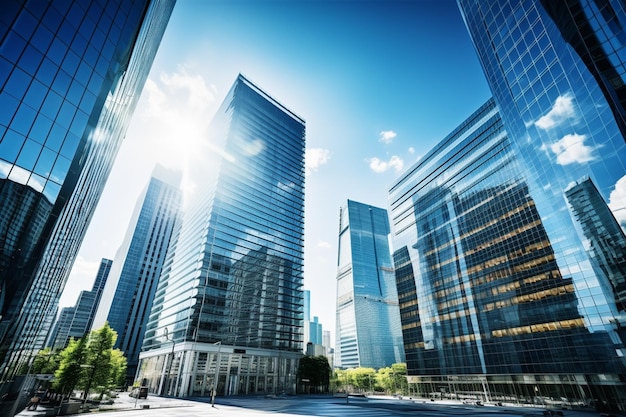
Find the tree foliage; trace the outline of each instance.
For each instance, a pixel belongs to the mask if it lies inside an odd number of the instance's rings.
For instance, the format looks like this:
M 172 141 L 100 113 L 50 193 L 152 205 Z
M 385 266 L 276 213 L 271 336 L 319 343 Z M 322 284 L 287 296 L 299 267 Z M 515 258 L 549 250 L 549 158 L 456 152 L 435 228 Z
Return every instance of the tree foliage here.
M 39 351 L 33 362 L 32 367 L 30 372 L 34 374 L 54 374 L 59 366 L 60 357 L 59 352 L 54 351 L 50 348 L 46 348 L 40 351 Z
M 127 360 L 122 351 L 118 349 L 113 349 L 111 352 L 111 362 L 112 366 L 109 384 L 107 384 L 111 387 L 119 387 L 124 385 L 126 380 Z
M 82 370 L 81 365 L 84 361 L 86 356 L 86 342 L 84 338 L 77 340 L 71 339 L 67 347 L 60 352 L 59 366 L 55 373 L 55 378 L 52 386 L 58 391 L 62 393 L 72 392 L 79 383 L 82 376 Z
M 390 367 L 380 368 L 377 374 L 377 382 L 386 392 L 397 393 L 405 393 L 408 389 L 408 385 L 406 377 L 407 371 L 406 364 L 402 363 L 403 364 L 394 364 Z
M 86 361 L 83 366 L 86 370 L 83 374 L 81 382 L 84 388 L 84 397 L 86 399 L 92 387 L 108 387 L 110 383 L 110 379 L 113 367 L 113 364 L 111 359 L 113 346 L 117 337 L 116 332 L 106 322 L 103 327 L 90 333 L 88 337 Z
M 316 356 L 305 356 L 301 358 L 299 362 L 298 375 L 299 380 L 306 386 L 316 392 L 327 392 L 329 389 L 331 370 L 330 366 L 326 357 L 322 355 Z M 310 389 L 306 390 L 310 393 Z
M 101 393 L 123 384 L 125 377 L 127 363 L 123 353 L 118 349 L 112 349 L 118 334 L 106 322 L 103 327 L 76 341 L 72 339 L 67 347 L 59 353 L 59 359 L 52 388 L 62 393 L 70 393 L 75 389 L 83 390 L 83 397 L 86 398 L 94 387 Z
M 332 380 L 333 390 L 337 391 L 352 392 L 366 392 L 383 391 L 389 393 L 406 393 L 408 389 L 406 364 L 405 363 L 394 364 L 390 367 L 382 368 L 377 371 L 372 368 L 352 368 L 343 370 L 339 369 L 335 370 Z

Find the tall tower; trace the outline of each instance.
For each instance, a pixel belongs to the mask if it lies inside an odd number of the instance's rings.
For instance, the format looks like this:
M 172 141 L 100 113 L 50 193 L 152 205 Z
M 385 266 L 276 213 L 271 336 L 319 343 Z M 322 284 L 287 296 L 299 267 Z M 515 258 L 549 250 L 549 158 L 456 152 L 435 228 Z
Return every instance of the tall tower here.
M 93 323 L 93 330 L 102 327 L 106 321 L 118 334 L 115 346 L 124 352 L 127 359 L 127 371 L 129 386 L 133 383 L 146 325 L 175 223 L 179 218 L 182 200 L 182 195 L 179 189 L 181 177 L 179 173 L 167 170 L 158 165 L 153 171 L 150 181 L 138 200 L 124 240 L 115 258 L 110 278 L 107 283 Z
M 623 303 L 619 303 L 621 260 L 614 258 L 610 267 L 600 267 L 598 257 L 609 253 L 596 245 L 618 236 L 599 224 L 589 225 L 588 220 L 602 217 L 603 222 L 610 217 L 598 213 L 581 213 L 581 205 L 596 211 L 601 200 L 624 229 L 626 208 L 624 200 L 618 198 L 626 182 L 626 143 L 624 139 L 622 99 L 624 79 L 624 27 L 626 20 L 623 1 L 576 0 L 559 2 L 539 1 L 499 1 L 457 0 L 484 70 L 507 135 L 511 151 L 519 161 L 519 172 L 528 196 L 523 208 L 509 210 L 483 229 L 475 228 L 473 241 L 466 241 L 473 261 L 479 253 L 490 261 L 482 266 L 483 270 L 503 268 L 502 262 L 509 263 L 511 272 L 523 274 L 543 264 L 545 270 L 514 284 L 517 288 L 502 285 L 492 289 L 494 298 L 513 290 L 509 300 L 500 300 L 485 308 L 483 317 L 492 316 L 494 308 L 504 315 L 510 302 L 516 303 L 516 314 L 494 319 L 480 337 L 440 339 L 431 337 L 441 330 L 426 314 L 434 315 L 423 302 L 414 307 L 425 329 L 413 339 L 417 353 L 422 336 L 425 350 L 460 348 L 476 342 L 479 352 L 486 352 L 487 343 L 527 338 L 529 342 L 515 347 L 514 352 L 524 352 L 517 364 L 527 363 L 516 371 L 505 361 L 497 377 L 487 372 L 483 379 L 470 377 L 470 368 L 463 370 L 468 388 L 480 382 L 485 388 L 502 377 L 493 389 L 502 390 L 504 381 L 528 397 L 540 397 L 547 391 L 582 400 L 599 397 L 612 407 L 624 409 L 624 318 Z M 418 178 L 392 187 L 394 218 L 401 219 L 409 202 L 400 194 L 409 191 L 420 204 L 427 204 L 426 194 L 418 196 L 416 183 L 422 188 L 444 185 L 458 193 L 473 180 L 477 185 L 483 168 L 503 156 L 494 149 L 485 151 L 482 162 L 466 148 L 467 168 L 455 167 L 453 172 L 446 169 L 442 159 L 440 172 L 426 172 L 425 164 L 408 172 Z M 539 235 L 526 236 L 525 220 L 516 220 L 522 228 L 497 236 L 508 228 L 514 217 L 531 206 L 536 223 L 542 230 Z M 450 227 L 456 226 L 459 218 L 487 211 L 474 221 L 481 222 L 489 218 L 491 199 L 474 208 L 468 195 L 467 214 L 451 212 Z M 415 241 L 421 239 L 420 234 L 407 239 L 402 265 L 413 266 L 416 277 L 428 275 L 419 269 Z M 484 276 L 479 285 L 494 285 L 510 275 L 503 270 Z M 475 246 L 491 226 L 505 221 L 491 242 Z M 503 328 L 514 317 L 543 321 L 534 325 Z M 499 246 L 513 238 L 525 244 L 512 252 Z M 590 189 L 571 188 L 588 178 L 595 190 L 592 203 Z M 449 373 L 434 373 L 428 377 L 447 383 Z M 428 257 L 447 247 L 435 240 Z M 527 257 L 528 263 L 513 268 L 516 258 Z M 455 134 L 462 135 L 472 120 L 467 120 Z M 466 262 L 468 258 L 460 251 L 452 259 Z M 429 345 L 428 340 L 448 342 L 448 346 Z M 442 230 L 425 223 L 433 235 Z M 544 250 L 546 257 L 529 261 Z M 467 357 L 475 360 L 489 362 L 487 357 Z M 399 230 L 410 223 L 408 216 L 406 222 L 395 226 Z M 473 171 L 468 167 L 472 158 L 477 161 Z M 496 172 L 484 183 L 495 183 Z M 465 295 L 464 302 L 477 303 Z M 464 322 L 473 312 L 458 319 Z M 433 266 L 448 265 L 438 260 Z M 434 220 L 448 224 L 446 218 Z M 601 234 L 590 239 L 591 232 Z M 426 291 L 418 285 L 415 291 Z M 415 380 L 426 381 L 426 375 Z M 532 242 L 539 236 L 542 242 Z
M 366 367 L 377 368 L 388 367 L 395 363 L 404 362 L 404 353 L 399 312 L 389 240 L 390 227 L 386 210 L 354 201 L 348 200 L 347 205 L 341 208 L 339 237 L 337 285 L 335 366 L 343 368 Z
M 546 391 L 562 397 L 586 401 L 592 382 L 585 376 L 596 373 L 609 375 L 621 372 L 620 360 L 615 356 L 615 337 L 607 332 L 593 331 L 580 307 L 585 293 L 578 292 L 570 270 L 561 270 L 558 261 L 559 242 L 551 241 L 524 176 L 524 168 L 512 146 L 495 103 L 492 98 L 473 114 L 395 182 L 390 190 L 394 235 L 394 258 L 410 384 L 416 383 L 418 391 L 428 392 L 432 384 L 441 384 L 449 395 L 455 395 L 452 390 L 481 392 L 483 401 L 502 401 L 508 396 L 542 396 Z M 598 287 L 597 302 L 608 303 Z M 570 217 L 567 211 L 553 215 Z
M 177 239 L 170 247 L 153 304 L 140 359 L 138 377 L 147 381 L 152 392 L 181 396 L 192 395 L 209 395 L 214 386 L 218 395 L 295 392 L 297 360 L 303 349 L 303 228 L 305 125 L 302 119 L 240 74 L 210 125 L 208 136 L 190 166 L 189 176 L 194 189 L 180 226 L 176 229 Z
M 9 0 L 2 4 L 0 35 L 0 139 L 0 305 L 0 380 L 7 380 L 43 346 L 57 304 L 93 213 L 147 76 L 173 7 L 175 0 L 97 1 L 26 2 Z
M 81 291 L 75 306 L 62 309 L 61 313 L 52 331 L 47 345 L 55 349 L 62 349 L 67 346 L 71 338 L 78 339 L 83 337 L 91 330 L 96 310 L 101 298 L 103 290 L 107 282 L 113 261 L 102 258 L 94 283 L 90 291 Z
M 310 290 L 304 290 L 303 295 L 304 295 L 303 304 L 304 311 L 303 318 L 303 347 L 305 354 L 306 352 L 308 343 L 310 342 L 310 332 L 311 322 L 310 324 L 311 317 L 310 310 L 311 304 L 310 297 L 311 295 Z

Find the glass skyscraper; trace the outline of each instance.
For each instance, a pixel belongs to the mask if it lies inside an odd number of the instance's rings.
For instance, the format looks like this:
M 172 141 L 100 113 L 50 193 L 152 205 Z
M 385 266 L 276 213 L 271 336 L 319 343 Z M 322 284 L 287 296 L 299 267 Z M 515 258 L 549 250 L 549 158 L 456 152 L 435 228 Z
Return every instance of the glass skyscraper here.
M 168 170 L 157 164 L 147 186 L 139 197 L 124 240 L 114 260 L 110 278 L 107 282 L 101 301 L 98 306 L 93 323 L 93 330 L 97 330 L 106 322 L 116 331 L 118 336 L 114 347 L 124 352 L 127 359 L 127 385 L 133 384 L 146 326 L 167 250 L 172 236 L 174 225 L 180 215 L 182 196 L 180 189 L 181 176 L 179 172 Z
M 358 202 L 348 200 L 346 205 L 340 209 L 337 285 L 335 362 L 335 366 L 343 368 L 368 367 L 377 369 L 405 361 L 392 257 L 389 242 L 390 229 L 387 210 Z
M 558 243 L 551 240 L 525 177 L 526 171 L 511 143 L 493 98 L 487 102 L 403 175 L 390 189 L 395 249 L 394 260 L 410 382 L 423 394 L 443 391 L 453 398 L 471 398 L 489 401 L 502 401 L 513 398 L 545 404 L 547 397 L 566 398 L 579 404 L 598 398 L 607 399 L 605 392 L 597 393 L 598 374 L 618 376 L 624 369 L 616 353 L 623 345 L 612 332 L 592 329 L 582 308 L 583 296 L 571 274 L 559 265 Z M 597 300 L 607 303 L 606 297 L 600 292 Z
M 75 306 L 63 308 L 50 334 L 47 345 L 54 349 L 62 349 L 67 346 L 71 338 L 78 339 L 83 337 L 91 330 L 94 317 L 104 289 L 107 282 L 113 261 L 108 259 L 102 258 L 94 283 L 90 291 L 81 291 Z
M 621 198 L 626 182 L 626 143 L 623 132 L 624 27 L 626 20 L 622 1 L 492 1 L 458 0 L 493 94 L 502 136 L 499 144 L 492 138 L 494 148 L 481 147 L 496 122 L 487 119 L 485 105 L 397 181 L 389 191 L 396 244 L 396 270 L 410 378 L 423 392 L 440 391 L 489 399 L 506 398 L 549 404 L 556 398 L 567 404 L 592 405 L 602 409 L 626 409 L 625 386 L 623 233 L 626 222 L 626 202 Z M 486 174 L 496 162 L 504 165 Z
M 211 123 L 206 140 L 188 170 L 194 189 L 180 224 L 175 229 L 176 238 L 170 246 L 153 304 L 140 359 L 138 378 L 146 381 L 151 392 L 180 396 L 209 395 L 215 386 L 218 395 L 295 392 L 297 363 L 303 349 L 303 228 L 305 122 L 240 74 Z
M 0 238 L 0 379 L 11 377 L 21 365 L 30 359 L 33 352 L 43 346 L 56 306 L 137 101 L 174 5 L 174 0 L 102 1 L 24 1 L 8 0 L 3 2 L 0 19 Z
M 550 237 L 556 246 L 555 252 L 561 270 L 572 277 L 579 299 L 579 308 L 590 331 L 609 334 L 613 341 L 614 357 L 622 359 L 620 365 L 607 374 L 602 373 L 588 377 L 592 386 L 598 386 L 611 406 L 626 410 L 624 361 L 626 313 L 624 304 L 623 231 L 626 226 L 626 202 L 622 197 L 626 181 L 626 144 L 624 83 L 626 74 L 626 10 L 622 1 L 583 0 L 560 2 L 502 1 L 491 4 L 461 0 L 459 4 L 513 144 L 528 169 L 529 186 Z M 621 232 L 612 227 L 616 222 L 622 227 Z

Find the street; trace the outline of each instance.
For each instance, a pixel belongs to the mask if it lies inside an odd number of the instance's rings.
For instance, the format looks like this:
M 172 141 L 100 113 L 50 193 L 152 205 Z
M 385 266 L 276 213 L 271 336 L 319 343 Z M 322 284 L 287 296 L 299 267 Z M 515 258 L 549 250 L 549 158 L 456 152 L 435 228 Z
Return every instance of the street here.
M 135 400 L 123 392 L 112 406 L 103 406 L 98 414 L 99 417 L 115 416 L 120 417 L 119 411 L 124 411 L 124 416 L 129 417 L 181 416 L 188 417 L 297 417 L 307 416 L 332 417 L 398 417 L 413 416 L 428 417 L 475 416 L 496 417 L 542 416 L 544 410 L 540 408 L 507 406 L 502 407 L 492 406 L 479 406 L 448 402 L 432 402 L 425 400 L 399 399 L 388 397 L 367 398 L 363 397 L 350 397 L 347 403 L 345 397 L 319 396 L 275 396 L 217 397 L 215 407 L 211 407 L 208 397 L 186 399 L 166 398 L 151 396 L 147 399 Z M 562 410 L 564 417 L 592 417 L 601 416 L 598 412 L 573 410 Z M 24 411 L 17 415 L 24 417 L 45 416 L 45 410 L 41 408 L 37 411 Z

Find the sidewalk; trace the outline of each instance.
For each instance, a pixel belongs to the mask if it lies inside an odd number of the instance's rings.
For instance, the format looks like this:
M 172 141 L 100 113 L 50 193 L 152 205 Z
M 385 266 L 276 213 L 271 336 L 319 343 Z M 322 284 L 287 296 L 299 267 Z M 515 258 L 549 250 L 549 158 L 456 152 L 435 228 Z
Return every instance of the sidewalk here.
M 91 411 L 120 411 L 137 409 L 171 408 L 174 407 L 189 407 L 194 405 L 194 402 L 178 398 L 161 397 L 154 395 L 149 395 L 147 399 L 136 399 L 129 396 L 127 392 L 120 392 L 118 398 L 115 398 L 113 404 L 103 404 L 99 406 L 92 406 Z M 53 409 L 49 407 L 39 406 L 36 411 L 29 411 L 25 409 L 16 415 L 22 417 L 43 417 L 47 415 L 47 412 Z

